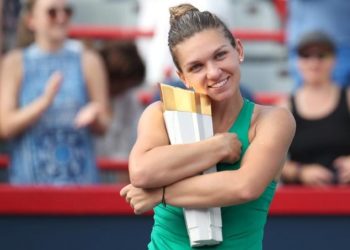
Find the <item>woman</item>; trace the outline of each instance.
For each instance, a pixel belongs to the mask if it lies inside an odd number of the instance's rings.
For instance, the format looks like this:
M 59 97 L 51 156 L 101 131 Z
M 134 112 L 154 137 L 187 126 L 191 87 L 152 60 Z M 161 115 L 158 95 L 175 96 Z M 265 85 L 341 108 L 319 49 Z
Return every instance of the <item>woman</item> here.
M 296 134 L 290 148 L 290 160 L 287 161 L 283 172 L 283 180 L 287 183 L 298 183 L 311 186 L 322 186 L 334 183 L 346 184 L 350 183 L 350 117 L 349 113 L 350 107 L 350 93 L 349 89 L 341 89 L 338 84 L 332 82 L 332 74 L 335 63 L 335 44 L 326 34 L 316 31 L 305 34 L 301 39 L 298 45 L 298 67 L 303 79 L 303 84 L 289 99 L 284 101 L 283 105 L 289 106 L 296 120 L 297 125 Z
M 244 54 L 241 42 L 233 37 L 225 25 L 214 15 L 207 11 L 201 12 L 191 5 L 185 4 L 171 8 L 171 25 L 169 33 L 169 47 L 180 78 L 188 88 L 193 87 L 195 91 L 207 94 L 212 100 L 213 123 L 215 136 L 196 143 L 180 145 L 170 145 L 162 115 L 162 104 L 158 102 L 150 105 L 145 111 L 139 121 L 138 137 L 130 156 L 130 172 L 131 184 L 122 189 L 121 193 L 134 209 L 135 213 L 139 214 L 155 207 L 155 221 L 148 249 L 191 249 L 181 206 L 187 208 L 222 207 L 223 241 L 219 246 L 205 249 L 262 249 L 263 230 L 269 206 L 273 196 L 289 145 L 293 137 L 295 126 L 292 115 L 285 109 L 258 105 L 243 99 L 239 91 L 240 67 Z M 219 172 L 205 175 L 199 174 L 217 163 Z M 168 206 L 158 205 L 161 201 Z
M 73 12 L 71 7 L 66 0 L 29 0 L 23 5 L 22 23 L 26 24 L 31 33 L 26 35 L 22 38 L 33 38 L 32 43 L 27 47 L 12 51 L 4 58 L 1 71 L 0 124 L 1 137 L 12 140 L 10 174 L 10 182 L 16 184 L 28 184 L 32 183 L 51 184 L 93 183 L 97 181 L 97 173 L 93 151 L 90 129 L 100 133 L 106 130 L 109 118 L 105 69 L 100 58 L 94 52 L 83 49 L 67 39 L 67 33 L 71 16 Z

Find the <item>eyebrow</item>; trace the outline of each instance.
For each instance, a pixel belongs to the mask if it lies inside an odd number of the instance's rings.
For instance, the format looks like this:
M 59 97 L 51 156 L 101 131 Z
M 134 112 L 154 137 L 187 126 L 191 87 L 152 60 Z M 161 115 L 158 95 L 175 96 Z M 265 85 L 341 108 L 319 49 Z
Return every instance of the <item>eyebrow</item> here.
M 193 60 L 195 61 L 192 61 L 186 64 L 185 67 L 190 67 L 200 62 L 197 60 Z M 221 46 L 215 50 L 212 54 L 215 54 L 222 49 L 228 46 L 228 45 L 225 44 Z

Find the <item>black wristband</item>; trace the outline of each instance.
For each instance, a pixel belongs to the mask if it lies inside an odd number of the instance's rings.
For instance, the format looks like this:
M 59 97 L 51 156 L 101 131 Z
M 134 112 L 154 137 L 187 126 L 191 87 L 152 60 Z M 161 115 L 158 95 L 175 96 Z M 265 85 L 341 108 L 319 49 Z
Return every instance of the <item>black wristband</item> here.
M 162 199 L 161 203 L 162 203 L 165 208 L 167 204 L 166 205 L 165 194 L 165 186 L 163 186 L 162 191 Z

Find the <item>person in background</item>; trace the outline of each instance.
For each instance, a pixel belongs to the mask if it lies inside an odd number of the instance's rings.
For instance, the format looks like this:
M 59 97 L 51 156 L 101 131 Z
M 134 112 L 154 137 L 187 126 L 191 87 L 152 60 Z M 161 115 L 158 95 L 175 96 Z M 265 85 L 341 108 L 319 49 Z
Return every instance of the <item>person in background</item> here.
M 141 114 L 144 109 L 144 105 L 139 101 L 138 92 L 139 88 L 143 83 L 145 75 L 145 66 L 137 50 L 135 43 L 131 41 L 122 41 L 114 42 L 106 42 L 100 51 L 102 57 L 107 69 L 109 88 L 109 93 L 112 111 L 112 119 L 108 130 L 104 136 L 96 138 L 96 151 L 98 156 L 115 159 L 128 159 L 131 149 L 136 140 L 137 122 Z M 116 178 L 120 182 L 129 182 L 129 177 L 119 173 Z
M 284 183 L 297 183 L 312 186 L 322 186 L 336 183 L 341 184 L 350 184 L 350 92 L 349 88 L 341 88 L 337 83 L 332 80 L 332 73 L 335 65 L 336 55 L 336 47 L 332 39 L 327 35 L 319 30 L 314 32 L 306 33 L 300 40 L 297 47 L 298 58 L 297 62 L 302 78 L 302 84 L 298 90 L 289 98 L 283 102 L 283 106 L 288 106 L 291 110 L 296 120 L 297 127 L 295 136 L 290 148 L 290 158 L 286 163 L 282 175 Z
M 332 78 L 338 86 L 350 86 L 350 27 L 348 24 L 350 9 L 350 1 L 336 0 L 332 1 L 326 0 L 293 0 L 291 1 L 287 1 L 288 14 L 286 31 L 287 35 L 287 44 L 289 51 L 289 58 L 291 69 L 291 74 L 295 81 L 295 86 L 298 87 L 302 84 L 301 74 L 298 70 L 297 63 L 298 59 L 297 46 L 300 37 L 309 32 L 318 30 L 323 32 L 332 38 L 335 45 L 335 64 L 332 74 Z
M 143 84 L 146 68 L 137 50 L 135 43 L 131 41 L 118 41 L 116 42 L 109 42 L 105 43 L 100 52 L 107 69 L 107 73 L 109 86 L 109 93 L 112 110 L 112 119 L 107 133 L 102 137 L 97 137 L 97 154 L 104 157 L 122 159 L 128 159 L 132 146 L 136 140 L 136 122 L 139 118 L 144 108 L 138 97 L 138 88 Z
M 205 249 L 245 249 L 256 250 L 262 248 L 264 228 L 270 203 L 273 197 L 289 146 L 294 135 L 295 123 L 292 114 L 285 108 L 257 105 L 243 98 L 239 90 L 240 74 L 240 66 L 244 56 L 242 43 L 234 37 L 225 24 L 215 15 L 208 11 L 200 11 L 189 3 L 170 8 L 170 26 L 168 44 L 180 78 L 185 83 L 187 88 L 191 88 L 200 93 L 208 95 L 211 100 L 214 136 L 195 143 L 170 145 L 164 122 L 162 102 L 156 102 L 150 105 L 141 116 L 138 128 L 138 136 L 129 158 L 129 170 L 131 183 L 123 188 L 120 193 L 138 215 L 154 207 L 155 220 L 148 249 L 191 249 L 182 208 L 197 208 L 222 207 L 223 241 L 219 246 L 207 247 Z M 202 175 L 201 172 L 217 164 L 218 172 Z
M 85 49 L 77 43 L 67 39 L 67 34 L 73 10 L 66 0 L 27 0 L 23 6 L 18 37 L 21 45 L 25 47 L 11 51 L 5 56 L 1 69 L 0 92 L 0 136 L 11 141 L 10 155 L 11 159 L 9 177 L 12 184 L 73 184 L 96 183 L 98 179 L 98 174 L 95 163 L 91 132 L 102 133 L 106 130 L 109 120 L 108 100 L 105 67 L 97 53 Z

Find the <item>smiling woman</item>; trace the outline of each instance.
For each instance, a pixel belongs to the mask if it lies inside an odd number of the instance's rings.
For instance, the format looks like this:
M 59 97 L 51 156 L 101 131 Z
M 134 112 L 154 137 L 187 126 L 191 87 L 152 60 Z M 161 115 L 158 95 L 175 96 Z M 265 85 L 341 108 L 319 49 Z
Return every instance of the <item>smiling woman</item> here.
M 219 246 L 204 248 L 208 249 L 261 249 L 265 222 L 267 214 L 288 149 L 294 134 L 295 126 L 294 119 L 287 109 L 257 105 L 243 98 L 239 90 L 240 66 L 244 55 L 243 46 L 239 40 L 234 38 L 225 25 L 218 17 L 207 11 L 200 11 L 189 3 L 170 8 L 171 20 L 168 42 L 172 56 L 180 77 L 186 86 L 207 95 L 211 98 L 214 136 L 199 142 L 186 144 L 170 145 L 162 115 L 162 103 L 158 102 L 150 105 L 144 112 L 139 121 L 138 137 L 131 153 L 129 168 L 132 183 L 122 189 L 121 193 L 138 214 L 154 208 L 155 221 L 148 249 L 191 249 L 182 208 L 205 208 L 218 206 L 222 207 L 223 241 Z M 218 172 L 204 175 L 200 174 L 217 163 Z
M 37 183 L 56 184 L 93 183 L 97 181 L 97 173 L 92 145 L 90 128 L 96 132 L 103 132 L 106 128 L 109 118 L 105 68 L 100 58 L 95 52 L 84 49 L 75 42 L 67 40 L 67 33 L 73 11 L 67 0 L 29 0 L 24 3 L 21 17 L 20 36 L 22 48 L 10 52 L 5 56 L 1 69 L 0 92 L 0 116 L 7 119 L 0 119 L 0 137 L 13 141 L 11 149 L 10 181 L 15 184 L 28 184 Z

